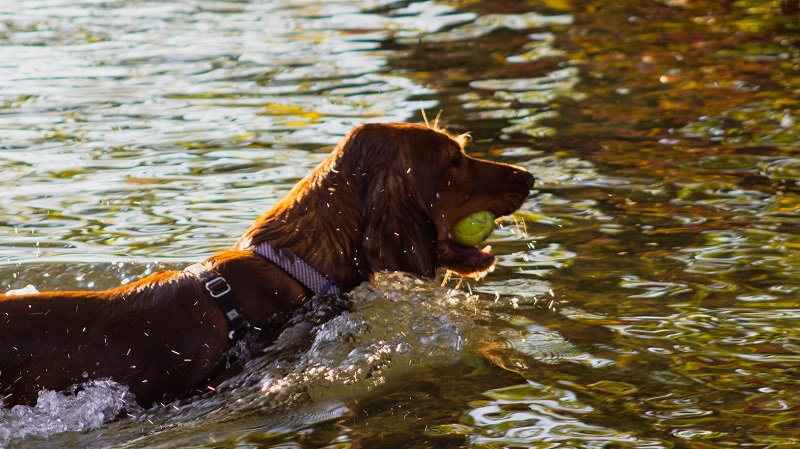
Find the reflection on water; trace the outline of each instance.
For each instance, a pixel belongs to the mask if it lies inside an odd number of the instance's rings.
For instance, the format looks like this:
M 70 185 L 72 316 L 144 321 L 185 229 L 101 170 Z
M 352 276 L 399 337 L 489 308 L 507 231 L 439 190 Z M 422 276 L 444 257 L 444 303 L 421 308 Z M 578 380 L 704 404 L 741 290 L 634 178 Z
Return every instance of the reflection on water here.
M 351 329 L 359 338 L 318 340 L 345 352 L 312 351 L 299 363 L 254 367 L 228 393 L 110 425 L 85 437 L 62 433 L 53 442 L 25 440 L 24 447 L 112 446 L 137 435 L 139 447 L 505 447 L 548 448 L 797 447 L 800 335 L 796 330 L 800 201 L 800 95 L 798 19 L 771 1 L 496 1 L 452 2 L 416 1 L 73 2 L 28 0 L 0 6 L 0 256 L 4 288 L 34 284 L 41 289 L 107 288 L 159 269 L 177 267 L 231 244 L 253 218 L 287 192 L 352 125 L 369 121 L 420 120 L 419 109 L 442 109 L 449 128 L 473 133 L 473 154 L 524 166 L 536 174 L 538 194 L 489 239 L 499 264 L 484 282 L 464 284 L 480 301 L 441 302 L 426 310 L 423 299 L 396 285 L 398 322 L 391 321 L 392 307 L 378 307 L 383 330 Z M 260 387 L 312 399 L 280 414 Z M 364 367 L 352 361 L 373 354 L 375 375 L 346 377 Z M 382 366 L 399 368 L 389 387 L 380 389 Z M 441 352 L 447 335 L 457 336 L 457 350 Z M 328 390 L 326 373 L 349 379 Z M 148 437 L 137 426 L 149 418 L 154 424 Z M 462 323 L 477 322 L 476 332 L 463 333 Z M 417 320 L 408 305 L 434 321 Z

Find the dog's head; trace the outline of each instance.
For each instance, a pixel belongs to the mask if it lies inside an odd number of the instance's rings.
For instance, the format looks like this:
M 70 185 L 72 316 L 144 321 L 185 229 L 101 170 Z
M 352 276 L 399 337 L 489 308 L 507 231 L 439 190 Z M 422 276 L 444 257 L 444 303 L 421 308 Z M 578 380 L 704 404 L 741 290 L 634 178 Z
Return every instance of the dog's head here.
M 490 269 L 494 263 L 494 256 L 475 247 L 464 246 L 451 240 L 451 230 L 459 221 L 475 212 L 488 210 L 498 217 L 510 214 L 520 207 L 529 194 L 534 182 L 533 176 L 520 167 L 473 158 L 464 153 L 465 136 L 452 136 L 441 130 L 421 125 L 394 123 L 365 125 L 355 128 L 342 142 L 333 156 L 340 160 L 339 169 L 351 171 L 361 188 L 363 230 L 362 235 L 362 248 L 372 271 L 388 270 L 409 272 L 432 277 L 439 265 L 463 275 L 473 275 Z

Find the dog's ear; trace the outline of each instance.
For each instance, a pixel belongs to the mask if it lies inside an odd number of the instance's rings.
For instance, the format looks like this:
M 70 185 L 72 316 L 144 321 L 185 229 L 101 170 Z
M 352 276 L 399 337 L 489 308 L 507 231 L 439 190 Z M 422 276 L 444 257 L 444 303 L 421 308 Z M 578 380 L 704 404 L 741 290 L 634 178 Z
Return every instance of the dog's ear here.
M 430 216 L 432 204 L 437 190 L 441 169 L 438 164 L 431 161 L 421 160 L 418 156 L 425 153 L 418 148 L 411 148 L 417 143 L 409 139 L 408 132 L 399 132 L 395 129 L 377 126 L 367 127 L 353 137 L 353 144 L 360 146 L 358 166 L 362 180 L 361 188 L 363 227 L 362 242 L 363 250 L 372 271 L 402 271 L 434 278 L 437 265 L 437 228 Z
M 362 243 L 368 261 L 373 272 L 384 270 L 408 272 L 434 278 L 437 264 L 437 231 L 435 225 L 429 216 L 429 212 L 418 197 L 419 191 L 410 187 L 408 180 L 404 178 L 402 173 L 394 172 L 373 179 L 364 197 L 365 226 Z

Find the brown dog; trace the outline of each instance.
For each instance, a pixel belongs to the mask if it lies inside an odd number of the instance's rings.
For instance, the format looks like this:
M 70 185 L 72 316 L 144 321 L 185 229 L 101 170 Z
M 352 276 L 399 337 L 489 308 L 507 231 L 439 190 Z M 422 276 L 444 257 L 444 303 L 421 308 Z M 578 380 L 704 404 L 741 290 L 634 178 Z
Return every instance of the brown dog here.
M 40 389 L 60 390 L 96 378 L 108 378 L 128 386 L 142 406 L 199 392 L 225 367 L 228 349 L 244 329 L 265 334 L 268 342 L 295 311 L 316 294 L 343 294 L 381 270 L 402 271 L 433 278 L 438 266 L 466 275 L 488 270 L 494 263 L 493 255 L 451 242 L 448 231 L 463 217 L 487 209 L 499 217 L 517 210 L 530 192 L 535 178 L 522 168 L 471 158 L 463 152 L 463 139 L 426 126 L 399 123 L 363 125 L 351 131 L 320 166 L 296 185 L 289 195 L 259 218 L 230 250 L 223 251 L 183 271 L 160 272 L 136 282 L 107 291 L 56 292 L 0 297 L 0 391 L 6 404 L 34 404 Z

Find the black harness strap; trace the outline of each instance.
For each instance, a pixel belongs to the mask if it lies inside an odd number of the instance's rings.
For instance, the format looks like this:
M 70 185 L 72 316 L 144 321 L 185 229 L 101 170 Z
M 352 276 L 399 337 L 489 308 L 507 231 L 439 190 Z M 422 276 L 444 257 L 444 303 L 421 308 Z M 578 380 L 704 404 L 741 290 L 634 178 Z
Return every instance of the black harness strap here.
M 225 315 L 229 323 L 231 330 L 228 336 L 231 340 L 236 340 L 250 325 L 244 318 L 228 294 L 231 292 L 231 287 L 225 278 L 205 268 L 204 263 L 197 263 L 186 268 L 185 271 L 193 274 L 197 277 Z

